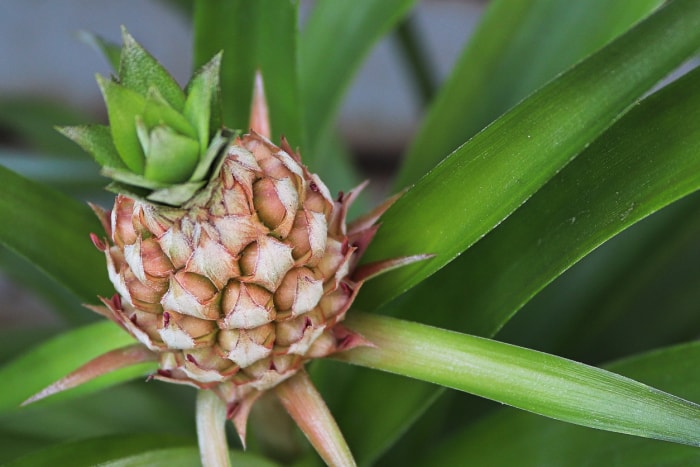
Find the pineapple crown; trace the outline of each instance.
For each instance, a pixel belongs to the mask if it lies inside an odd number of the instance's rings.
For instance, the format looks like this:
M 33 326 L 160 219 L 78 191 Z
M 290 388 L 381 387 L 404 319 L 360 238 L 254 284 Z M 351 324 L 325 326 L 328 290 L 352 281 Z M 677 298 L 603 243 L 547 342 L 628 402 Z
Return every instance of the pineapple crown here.
M 205 185 L 224 152 L 224 148 L 237 135 L 221 126 L 219 75 L 221 52 L 215 56 L 196 72 L 183 90 L 163 66 L 139 44 L 126 30 L 122 28 L 123 45 L 121 49 L 117 76 L 107 78 L 97 75 L 97 80 L 107 107 L 110 126 L 95 124 L 58 128 L 61 132 L 90 153 L 102 168 L 101 173 L 113 180 L 108 190 L 157 203 L 177 206 L 183 204 Z

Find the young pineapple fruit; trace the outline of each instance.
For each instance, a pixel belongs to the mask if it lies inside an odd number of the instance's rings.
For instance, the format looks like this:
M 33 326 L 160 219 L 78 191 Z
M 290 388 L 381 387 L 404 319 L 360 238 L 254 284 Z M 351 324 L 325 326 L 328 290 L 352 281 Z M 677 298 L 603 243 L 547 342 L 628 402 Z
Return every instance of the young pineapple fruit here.
M 92 154 L 101 165 L 103 174 L 114 179 L 109 188 L 119 194 L 110 213 L 96 208 L 109 239 L 92 236 L 94 244 L 105 253 L 109 275 L 117 294 L 94 309 L 115 321 L 157 356 L 160 366 L 154 378 L 214 390 L 227 405 L 230 417 L 246 412 L 261 392 L 274 387 L 297 372 L 306 361 L 357 345 L 363 340 L 339 325 L 353 300 L 364 277 L 362 271 L 355 271 L 356 262 L 376 230 L 375 221 L 388 204 L 349 227 L 345 219 L 348 207 L 359 190 L 333 199 L 320 178 L 309 172 L 285 140 L 279 147 L 255 130 L 241 136 L 220 126 L 218 80 L 220 55 L 198 71 L 184 92 L 156 60 L 125 32 L 118 76 L 112 79 L 97 77 L 108 109 L 110 127 L 96 125 L 64 128 L 63 132 Z M 251 122 L 264 134 L 268 129 L 261 81 L 258 77 Z

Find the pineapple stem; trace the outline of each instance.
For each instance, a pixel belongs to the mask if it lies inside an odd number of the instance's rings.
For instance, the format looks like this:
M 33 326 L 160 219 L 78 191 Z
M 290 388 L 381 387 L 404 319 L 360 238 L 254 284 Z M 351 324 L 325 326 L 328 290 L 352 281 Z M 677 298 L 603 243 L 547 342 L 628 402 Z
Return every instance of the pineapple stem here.
M 316 389 L 305 371 L 302 370 L 275 388 L 276 393 L 282 404 L 300 428 L 321 457 L 330 466 L 355 466 L 356 464 L 351 452 L 338 426 L 321 396 Z
M 209 390 L 199 390 L 197 395 L 196 412 L 196 422 L 199 447 L 202 464 L 205 467 L 231 467 L 225 430 L 226 414 L 226 406 L 222 400 L 213 392 Z

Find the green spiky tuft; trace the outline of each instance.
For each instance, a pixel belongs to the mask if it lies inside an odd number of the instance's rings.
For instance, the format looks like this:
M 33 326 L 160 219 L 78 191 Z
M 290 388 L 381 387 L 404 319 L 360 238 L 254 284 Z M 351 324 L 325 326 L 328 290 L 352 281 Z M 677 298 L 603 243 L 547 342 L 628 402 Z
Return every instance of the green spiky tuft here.
M 196 72 L 183 91 L 171 75 L 123 27 L 122 32 L 123 39 L 117 76 L 109 79 L 98 75 L 97 80 L 107 107 L 110 126 L 88 125 L 58 128 L 61 132 L 90 153 L 102 168 L 102 174 L 114 180 L 107 189 L 151 201 L 176 206 L 181 205 L 193 196 L 207 181 L 229 142 L 235 137 L 234 133 L 221 127 L 219 79 L 221 52 Z

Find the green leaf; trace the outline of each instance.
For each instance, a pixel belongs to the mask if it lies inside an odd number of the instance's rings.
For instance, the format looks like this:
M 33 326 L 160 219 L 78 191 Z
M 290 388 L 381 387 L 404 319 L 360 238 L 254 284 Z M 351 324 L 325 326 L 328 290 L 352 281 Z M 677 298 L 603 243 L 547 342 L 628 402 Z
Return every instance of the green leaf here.
M 221 123 L 221 107 L 219 78 L 221 59 L 221 54 L 217 54 L 210 61 L 197 71 L 187 87 L 187 99 L 184 106 L 183 115 L 188 119 L 192 126 L 196 129 L 200 144 L 200 153 L 205 155 L 212 132 L 217 131 Z
M 700 84 L 700 69 L 696 69 L 684 77 L 645 100 L 611 128 L 505 221 L 451 264 L 416 290 L 407 307 L 417 311 L 429 305 L 449 308 L 430 317 L 431 324 L 456 326 L 466 332 L 491 336 L 521 307 L 538 292 L 568 268 L 609 238 L 670 203 L 700 188 L 700 134 L 695 123 L 700 116 L 700 93 L 695 92 Z M 450 308 L 456 303 L 470 312 L 455 320 Z
M 182 111 L 185 103 L 185 96 L 183 91 L 175 80 L 169 73 L 157 60 L 138 44 L 125 28 L 122 28 L 122 36 L 123 44 L 119 69 L 119 81 L 121 85 L 144 96 L 148 94 L 154 87 L 175 110 Z
M 108 280 L 103 254 L 94 248 L 89 239 L 89 232 L 101 233 L 103 229 L 96 217 L 88 207 L 54 190 L 28 180 L 0 166 L 0 184 L 3 188 L 3 194 L 0 198 L 0 216 L 13 221 L 0 223 L 0 242 L 33 263 L 40 269 L 73 292 L 86 302 L 94 302 L 98 294 L 108 295 L 113 288 Z
M 148 149 L 146 155 L 146 163 L 144 173 L 145 178 L 159 182 L 170 183 L 176 183 L 183 182 L 189 179 L 195 168 L 199 159 L 199 145 L 198 141 L 176 133 L 169 127 L 160 125 L 150 131 Z
M 138 114 L 149 129 L 159 125 L 165 125 L 182 134 L 198 141 L 198 136 L 197 131 L 187 118 L 168 104 L 156 89 L 151 89 L 147 96 L 146 103 L 142 112 Z
M 86 326 L 64 333 L 42 344 L 0 368 L 0 380 L 5 381 L 0 398 L 0 411 L 16 410 L 23 401 L 92 359 L 106 352 L 135 343 L 134 339 L 111 321 L 102 322 Z M 47 398 L 47 402 L 86 393 L 144 375 L 153 370 L 154 364 L 149 363 L 117 371 L 96 379 L 89 383 L 61 394 Z
M 700 462 L 700 451 L 696 448 L 592 430 L 581 427 L 549 420 L 523 412 L 510 409 L 503 409 L 455 435 L 450 439 L 432 449 L 424 462 L 416 465 L 466 465 L 473 464 L 495 466 L 521 466 L 570 465 L 609 465 L 637 467 L 696 465 Z M 610 370 L 639 380 L 690 399 L 700 400 L 700 386 L 698 382 L 696 369 L 700 363 L 700 343 L 695 342 L 632 358 L 606 366 Z
M 626 0 L 595 0 L 576 4 L 559 0 L 529 0 L 525 1 L 498 0 L 489 3 L 480 23 L 461 55 L 449 79 L 434 102 L 419 132 L 412 142 L 394 186 L 400 189 L 415 182 L 451 152 L 504 112 L 554 76 L 601 47 L 662 4 L 663 0 L 644 0 L 631 2 Z
M 305 147 L 302 125 L 297 76 L 297 14 L 298 2 L 291 0 L 258 0 L 254 2 L 243 0 L 227 0 L 214 2 L 196 2 L 194 21 L 194 64 L 199 67 L 220 51 L 224 50 L 221 68 L 221 85 L 224 123 L 227 127 L 248 130 L 254 74 L 257 69 L 261 70 L 264 80 L 271 121 L 271 134 L 274 140 L 283 134 L 287 137 L 291 145 Z
M 327 154 L 318 150 L 319 140 L 327 137 L 343 94 L 363 59 L 375 43 L 406 15 L 416 2 L 412 0 L 357 0 L 350 2 L 340 2 L 333 0 L 321 0 L 316 2 L 302 32 L 299 45 L 300 51 L 299 81 L 305 114 L 305 128 L 311 145 L 304 153 L 307 164 L 315 168 L 322 163 Z
M 143 466 L 162 467 L 175 467 L 177 466 L 188 467 L 199 464 L 200 458 L 198 449 L 194 447 L 187 448 L 175 448 L 154 450 L 112 461 L 99 465 L 107 467 L 139 467 Z M 235 451 L 231 451 L 230 455 L 233 465 L 243 467 L 273 467 L 278 465 L 266 459 L 253 454 Z
M 75 467 L 90 467 L 140 453 L 154 450 L 180 446 L 194 443 L 194 439 L 160 434 L 149 434 L 147 435 L 116 435 L 71 442 L 51 447 L 25 456 L 6 465 L 10 467 L 61 465 L 69 465 Z
M 382 225 L 364 257 L 366 262 L 387 258 L 426 253 L 436 254 L 434 258 L 390 272 L 368 283 L 360 296 L 360 303 L 367 308 L 387 301 L 437 271 L 501 222 L 625 112 L 641 94 L 700 47 L 700 3 L 686 0 L 672 2 L 607 46 L 532 95 L 480 133 L 445 160 L 393 205 L 382 218 Z
M 142 114 L 146 105 L 146 97 L 98 75 L 97 80 L 107 106 L 111 132 L 114 144 L 125 165 L 136 174 L 143 174 L 144 168 L 144 154 L 136 131 L 136 117 Z
M 31 150 L 53 155 L 59 155 L 83 158 L 83 152 L 77 149 L 74 144 L 55 131 L 55 125 L 77 125 L 87 120 L 84 114 L 61 103 L 35 97 L 12 97 L 5 95 L 0 98 L 0 127 L 9 133 L 10 139 L 15 139 Z M 7 137 L 6 141 L 2 144 L 7 144 Z
M 100 166 L 117 168 L 122 169 L 126 168 L 117 151 L 112 140 L 112 136 L 109 126 L 96 125 L 86 125 L 67 127 L 61 127 L 57 128 L 58 131 L 75 142 L 82 148 L 93 156 L 95 160 Z
M 336 358 L 351 363 L 407 376 L 467 392 L 552 418 L 589 427 L 686 444 L 700 446 L 700 406 L 616 374 L 559 357 L 487 339 L 466 335 L 387 317 L 369 315 L 356 312 L 346 320 L 346 325 L 373 343 L 376 347 L 361 347 L 339 354 Z

